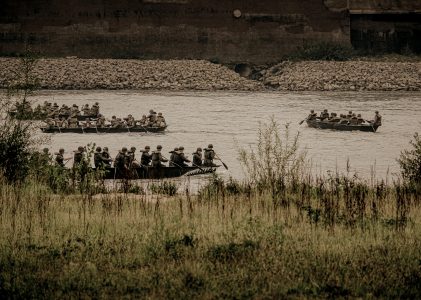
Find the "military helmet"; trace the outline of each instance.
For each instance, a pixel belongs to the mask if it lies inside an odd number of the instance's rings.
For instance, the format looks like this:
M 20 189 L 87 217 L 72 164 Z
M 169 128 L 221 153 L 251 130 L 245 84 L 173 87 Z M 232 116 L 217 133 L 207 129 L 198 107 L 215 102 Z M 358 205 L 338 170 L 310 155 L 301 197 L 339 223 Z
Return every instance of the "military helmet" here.
M 127 148 L 125 147 L 123 147 L 121 151 L 123 152 L 127 152 Z
M 59 153 L 64 153 L 65 149 L 64 151 L 64 148 L 60 148 L 59 151 Z
M 314 113 L 314 110 L 313 109 L 309 112 Z
M 96 147 L 96 151 L 98 152 L 102 151 L 101 147 L 97 146 L 99 147 Z
M 151 110 L 150 108 L 149 113 L 153 113 L 154 112 L 152 108 Z
M 79 152 L 83 152 L 84 151 L 84 147 L 83 146 L 79 146 L 78 149 Z
M 175 147 L 173 151 L 177 151 L 181 148 L 176 147 Z
M 324 112 L 328 112 L 328 110 L 326 109 L 324 109 Z
M 136 146 L 135 148 L 134 146 L 129 149 L 134 152 L 136 150 Z
M 213 148 L 213 146 L 214 145 L 210 144 L 209 143 L 208 148 Z
M 159 112 L 158 115 L 161 116 L 162 116 L 162 112 Z
M 145 146 L 145 149 L 150 149 L 150 146 Z
M 43 152 L 46 153 L 50 152 L 49 151 L 49 149 L 47 148 L 43 148 Z
M 104 152 L 108 152 L 108 147 L 104 147 L 103 150 Z
M 159 145 L 158 144 L 157 149 L 162 149 L 162 147 L 163 146 Z
M 375 114 L 378 114 L 379 112 L 380 111 L 375 111 Z
M 185 147 L 181 146 L 177 149 L 182 150 L 184 150 L 184 148 Z
M 198 147 L 200 148 L 197 148 L 196 152 L 197 150 L 197 152 L 202 151 L 202 148 Z
M 95 105 L 99 105 L 99 102 L 95 102 Z

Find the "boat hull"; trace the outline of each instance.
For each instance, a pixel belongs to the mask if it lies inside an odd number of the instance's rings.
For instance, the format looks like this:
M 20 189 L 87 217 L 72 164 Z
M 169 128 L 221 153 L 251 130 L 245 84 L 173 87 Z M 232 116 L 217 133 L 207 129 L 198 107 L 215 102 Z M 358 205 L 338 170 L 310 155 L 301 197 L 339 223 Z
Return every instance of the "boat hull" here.
M 201 167 L 200 169 L 197 167 L 189 166 L 184 168 L 178 167 L 160 167 L 162 168 L 146 167 L 134 168 L 128 171 L 124 171 L 124 172 L 117 170 L 113 167 L 107 168 L 104 171 L 103 179 L 129 179 L 133 180 L 138 179 L 158 179 L 173 178 L 180 177 L 184 175 L 190 176 L 214 173 L 219 166 L 213 167 Z
M 351 125 L 343 124 L 339 124 L 335 122 L 325 122 L 318 120 L 306 120 L 307 124 L 309 127 L 321 129 L 328 129 L 342 131 L 355 131 L 372 132 L 376 132 L 379 126 L 378 125 L 370 124 Z
M 41 127 L 42 132 L 47 133 L 81 133 L 79 134 L 88 133 L 129 133 L 136 132 L 153 133 L 164 132 L 167 127 L 145 127 L 135 126 L 137 127 L 118 128 L 106 127 L 102 127 L 94 128 L 96 127 L 85 128 L 81 127 L 75 128 L 70 128 L 48 127 Z

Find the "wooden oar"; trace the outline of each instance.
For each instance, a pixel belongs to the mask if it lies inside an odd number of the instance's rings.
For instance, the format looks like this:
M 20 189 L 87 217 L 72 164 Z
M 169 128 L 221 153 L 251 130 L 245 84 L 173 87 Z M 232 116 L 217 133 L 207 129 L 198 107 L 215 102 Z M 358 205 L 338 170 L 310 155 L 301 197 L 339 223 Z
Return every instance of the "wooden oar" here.
M 220 161 L 223 165 L 226 170 L 228 170 L 228 166 L 221 160 L 219 156 L 215 153 L 215 157 L 219 160 L 220 160 Z
M 301 125 L 307 120 L 309 119 L 307 118 L 305 119 L 300 122 L 299 121 L 299 125 Z

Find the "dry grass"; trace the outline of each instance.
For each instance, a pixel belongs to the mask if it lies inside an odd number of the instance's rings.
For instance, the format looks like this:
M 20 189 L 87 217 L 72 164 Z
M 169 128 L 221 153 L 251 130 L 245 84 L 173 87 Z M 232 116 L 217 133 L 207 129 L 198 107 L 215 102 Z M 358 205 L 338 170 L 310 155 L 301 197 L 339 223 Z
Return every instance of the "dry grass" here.
M 375 189 L 369 188 L 362 220 L 358 218 L 355 224 L 348 224 L 344 215 L 347 210 L 346 204 L 340 196 L 340 208 L 333 224 L 329 218 L 326 207 L 321 200 L 326 198 L 312 186 L 306 206 L 294 198 L 302 193 L 302 185 L 295 194 L 290 189 L 286 194 L 290 205 L 277 205 L 272 195 L 254 191 L 239 192 L 232 188 L 233 182 L 225 183 L 217 178 L 199 196 L 177 195 L 169 202 L 167 196 L 156 196 L 155 201 L 147 201 L 146 197 L 134 197 L 127 194 L 106 194 L 95 197 L 81 195 L 63 196 L 51 195 L 47 190 L 35 185 L 19 189 L 2 183 L 0 189 L 0 294 L 6 297 L 56 298 L 61 297 L 117 297 L 180 298 L 192 297 L 209 298 L 278 298 L 283 296 L 298 297 L 419 297 L 421 290 L 421 210 L 414 198 L 405 215 L 405 226 L 397 226 L 397 213 L 396 188 L 387 189 L 375 215 L 369 203 L 376 197 Z

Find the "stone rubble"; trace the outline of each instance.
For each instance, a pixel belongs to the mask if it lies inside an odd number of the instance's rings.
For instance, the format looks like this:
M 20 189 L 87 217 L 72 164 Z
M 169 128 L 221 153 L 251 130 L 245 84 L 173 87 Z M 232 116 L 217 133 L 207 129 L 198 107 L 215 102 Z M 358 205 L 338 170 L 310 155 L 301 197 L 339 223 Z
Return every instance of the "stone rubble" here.
M 388 91 L 421 91 L 421 62 L 394 62 L 372 61 L 348 61 L 344 62 L 332 61 L 311 61 L 293 62 L 285 61 L 268 69 L 263 71 L 262 81 L 266 87 L 283 91 Z
M 41 89 L 112 89 L 165 90 L 229 90 L 250 91 L 269 90 L 294 91 L 421 91 L 421 62 L 369 61 L 348 61 L 344 62 L 330 61 L 312 61 L 292 62 L 286 61 L 262 71 L 260 80 L 251 80 L 242 77 L 227 67 L 201 60 L 130 60 L 104 59 L 52 58 L 38 60 L 34 73 L 40 80 Z M 0 58 L 0 88 L 9 86 L 20 63 L 18 58 Z
M 239 90 L 243 91 L 256 90 L 262 90 L 262 83 L 244 78 L 227 67 L 201 60 L 133 60 L 99 59 L 60 58 L 56 59 L 39 59 L 33 73 L 40 81 L 40 89 L 112 89 L 167 90 Z M 19 59 L 13 58 L 0 58 L 0 87 L 6 87 L 13 77 L 20 63 Z

